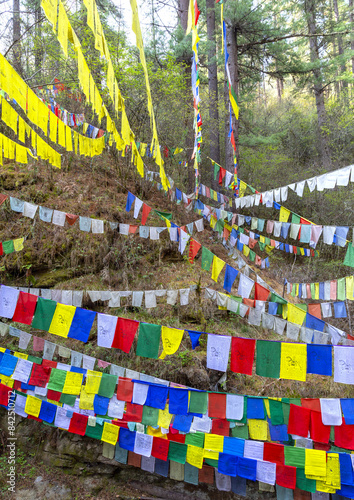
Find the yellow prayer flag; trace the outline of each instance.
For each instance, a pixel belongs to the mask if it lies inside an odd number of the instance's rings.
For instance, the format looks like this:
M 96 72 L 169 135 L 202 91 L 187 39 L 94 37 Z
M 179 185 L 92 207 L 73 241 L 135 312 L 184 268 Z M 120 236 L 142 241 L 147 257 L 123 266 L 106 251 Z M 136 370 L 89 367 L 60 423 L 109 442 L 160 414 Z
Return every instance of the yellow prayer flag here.
M 164 410 L 161 410 L 160 408 L 158 416 L 158 421 L 157 425 L 165 429 L 168 429 L 170 424 L 173 417 L 173 415 L 169 413 L 168 409 L 168 405 L 167 404 Z
M 11 105 L 7 102 L 5 98 L 3 98 L 1 102 L 2 108 L 2 113 L 1 117 L 4 122 L 10 128 L 14 131 L 15 135 L 17 135 L 17 127 L 18 115 Z
M 28 163 L 27 156 L 27 148 L 24 146 L 16 143 L 16 162 L 24 164 L 26 164 Z
M 250 248 L 246 245 L 244 243 L 243 248 L 243 253 L 247 258 L 250 252 Z
M 57 17 L 57 1 L 59 0 L 41 0 L 41 5 L 47 18 L 51 23 L 53 27 L 54 32 L 56 32 Z
M 174 152 L 174 155 L 178 154 L 182 152 L 183 152 L 183 148 L 177 147 Z
M 316 491 L 327 493 L 336 493 L 336 488 L 331 487 L 327 485 L 325 481 L 317 480 L 316 481 Z
M 57 304 L 49 329 L 49 333 L 51 333 L 62 337 L 67 338 L 70 328 L 76 309 L 76 307 L 57 303 Z
M 283 304 L 281 305 L 282 307 L 282 317 L 283 319 L 287 319 L 288 315 L 288 304 Z
M 221 259 L 214 255 L 213 259 L 212 268 L 212 278 L 216 283 L 219 275 L 225 265 L 225 262 Z
M 261 235 L 260 236 L 259 240 L 260 242 L 261 243 L 265 243 L 265 237 Z
M 346 277 L 346 298 L 349 300 L 354 300 L 353 293 L 354 295 L 354 276 L 350 276 Z
M 167 355 L 171 355 L 175 353 L 179 347 L 183 336 L 184 330 L 182 329 L 170 328 L 162 325 L 161 331 L 161 335 L 163 346 L 163 351 L 160 356 L 160 359 L 164 359 Z
M 148 426 L 147 430 L 147 434 L 155 437 L 159 437 L 163 439 L 168 439 L 167 435 L 162 433 L 160 429 L 161 428 L 156 429 L 150 426 Z
M 66 140 L 65 125 L 63 121 L 62 120 L 58 120 L 58 144 L 64 148 L 66 147 Z
M 23 250 L 24 246 L 23 244 L 24 240 L 24 238 L 20 238 L 13 240 L 14 248 L 14 250 L 17 252 Z
M 250 419 L 248 421 L 249 433 L 250 439 L 253 439 L 262 441 L 266 441 L 268 436 L 268 424 L 266 420 L 262 420 Z
M 83 0 L 85 5 L 87 9 L 87 23 L 93 32 L 95 32 L 94 17 L 94 0 Z
M 43 102 L 37 97 L 37 106 L 38 110 L 37 115 L 37 125 L 44 133 L 46 136 L 48 133 L 48 124 L 49 110 L 45 103 Z
M 93 405 L 95 394 L 90 394 L 86 392 L 85 387 L 86 386 L 81 386 L 81 390 L 79 404 L 79 408 L 85 410 L 94 410 L 94 403 Z
M 23 143 L 25 143 L 25 134 L 26 124 L 24 120 L 20 117 L 19 118 L 18 136 L 19 141 Z
M 305 319 L 306 315 L 306 311 L 305 311 L 291 303 L 288 303 L 288 321 L 289 321 L 296 324 L 301 326 L 303 323 Z
M 282 206 L 281 205 L 279 216 L 279 221 L 282 222 L 287 222 L 289 218 L 291 211 L 287 209 Z
M 83 378 L 83 374 L 69 371 L 66 374 L 66 376 L 64 386 L 62 391 L 64 394 L 75 395 L 79 395 L 81 391 L 81 389 Z
M 61 0 L 59 0 L 58 24 L 58 30 L 57 37 L 60 44 L 66 57 L 68 57 L 68 31 L 69 21 L 63 4 Z
M 270 418 L 271 418 L 270 412 L 269 399 L 276 399 L 274 398 L 264 398 L 263 400 L 265 408 L 267 413 L 267 417 Z
M 115 446 L 117 442 L 119 434 L 119 427 L 113 424 L 104 421 L 104 425 L 101 440 Z
M 315 300 L 319 300 L 319 283 L 315 283 Z
M 326 476 L 327 473 L 326 468 L 326 452 L 322 450 L 305 449 L 305 475 L 312 479 L 316 479 L 323 480 Z
M 337 489 L 341 489 L 341 483 L 340 468 L 339 455 L 336 453 L 327 453 L 326 476 L 325 480 L 316 480 L 316 488 L 320 491 L 331 493 L 335 493 Z
M 28 358 L 28 354 L 22 353 L 16 351 L 14 352 L 14 356 L 15 356 L 19 358 L 27 360 Z
M 217 219 L 212 215 L 211 214 L 210 221 L 210 226 L 213 230 L 217 222 Z
M 204 449 L 209 450 L 217 452 L 223 452 L 223 450 L 224 436 L 222 436 L 214 434 L 205 434 Z
M 0 379 L 1 383 L 11 388 L 13 388 L 15 380 L 10 377 L 6 376 L 2 374 L 0 374 Z
M 13 141 L 9 139 L 8 144 L 8 159 L 15 159 L 15 147 L 16 143 Z
M 305 344 L 290 343 L 282 342 L 281 345 L 281 355 L 280 374 L 280 378 L 285 379 L 293 380 L 306 381 L 307 367 L 307 345 Z
M 203 465 L 204 453 L 204 452 L 203 448 L 188 444 L 187 447 L 186 462 L 193 466 L 199 468 L 197 469 L 201 469 Z
M 66 150 L 69 152 L 73 151 L 72 137 L 71 130 L 69 126 L 65 125 L 66 146 Z
M 33 396 L 29 395 L 28 395 L 26 399 L 25 409 L 25 413 L 27 413 L 27 414 L 38 418 L 40 412 L 42 401 L 42 400 Z
M 95 371 L 91 370 L 88 370 L 86 376 L 86 382 L 85 389 L 86 393 L 91 394 L 97 394 L 99 389 L 100 383 L 101 383 L 102 373 L 100 372 Z
M 239 197 L 243 197 L 245 192 L 247 188 L 247 184 L 244 181 L 240 180 L 239 193 Z

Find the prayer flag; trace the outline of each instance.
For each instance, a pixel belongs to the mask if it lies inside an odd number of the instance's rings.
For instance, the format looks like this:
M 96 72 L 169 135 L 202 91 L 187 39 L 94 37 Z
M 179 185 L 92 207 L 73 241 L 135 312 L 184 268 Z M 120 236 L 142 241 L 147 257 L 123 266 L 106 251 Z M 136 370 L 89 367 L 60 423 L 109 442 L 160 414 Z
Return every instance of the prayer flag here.
M 73 306 L 68 306 L 63 304 L 57 303 L 57 304 L 50 326 L 48 332 L 66 338 L 67 338 L 69 331 L 75 312 L 76 308 Z
M 252 375 L 252 370 L 253 366 L 256 343 L 256 339 L 248 339 L 244 338 L 232 337 L 231 352 L 231 360 L 230 367 L 231 371 L 238 373 L 244 373 L 242 374 Z
M 256 349 L 256 373 L 261 376 L 275 378 L 279 378 L 280 372 L 281 347 L 281 343 L 277 342 L 257 340 Z
M 111 347 L 119 349 L 126 353 L 129 353 L 137 331 L 139 327 L 139 322 L 134 320 L 127 319 L 119 317 L 117 323 L 115 333 Z
M 306 381 L 307 365 L 307 344 L 285 343 L 284 341 L 281 345 L 281 357 L 280 374 L 280 378 L 294 380 Z
M 161 326 L 144 323 L 140 323 L 139 328 L 139 332 L 136 353 L 137 356 L 148 357 L 148 358 L 157 359 L 158 357 L 159 346 L 161 334 Z
M 160 356 L 160 359 L 164 359 L 167 355 L 171 355 L 175 353 L 179 347 L 183 336 L 184 330 L 182 329 L 170 328 L 163 325 L 161 329 L 161 334 L 163 346 L 163 351 Z
M 37 300 L 37 296 L 28 293 L 20 292 L 18 298 L 16 307 L 12 321 L 21 323 L 31 325 L 34 314 L 36 308 Z

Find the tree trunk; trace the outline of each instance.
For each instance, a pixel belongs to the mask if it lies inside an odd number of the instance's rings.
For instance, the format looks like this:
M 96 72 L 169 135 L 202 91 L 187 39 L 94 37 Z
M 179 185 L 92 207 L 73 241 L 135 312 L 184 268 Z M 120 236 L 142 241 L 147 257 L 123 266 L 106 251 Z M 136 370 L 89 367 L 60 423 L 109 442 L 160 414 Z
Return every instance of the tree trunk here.
M 235 27 L 228 26 L 227 29 L 226 42 L 229 55 L 228 64 L 231 80 L 231 82 L 237 97 L 239 92 L 239 70 L 238 61 L 237 38 L 237 31 Z M 225 157 L 226 169 L 233 173 L 234 166 L 233 155 L 233 148 L 230 142 L 230 138 L 228 137 L 229 127 L 229 115 L 227 114 L 226 126 L 227 132 L 226 136 Z M 236 147 L 237 161 L 239 161 L 239 120 L 236 120 L 232 113 L 232 122 Z M 229 101 L 227 80 L 227 76 L 225 75 L 226 80 L 225 93 L 225 99 L 227 103 L 227 111 L 229 108 Z
M 207 34 L 209 46 L 208 55 L 208 73 L 209 95 L 210 143 L 210 157 L 215 161 L 220 164 L 220 147 L 219 124 L 218 99 L 217 63 L 216 45 L 215 36 L 215 0 L 206 0 L 207 16 Z M 218 182 L 214 181 L 213 168 L 211 171 L 211 185 L 215 190 Z
M 36 35 L 35 44 L 35 71 L 39 73 L 37 73 L 37 81 L 41 83 L 42 72 L 41 70 L 43 62 L 43 51 L 42 38 L 41 40 L 42 34 L 42 22 L 39 22 L 41 15 L 41 10 L 40 5 L 38 1 L 36 1 L 35 20 L 37 22 L 35 30 Z
M 194 135 L 193 122 L 194 112 L 193 103 L 191 99 L 192 92 L 191 83 L 191 65 L 192 67 L 191 57 L 187 56 L 184 58 L 185 68 L 186 96 L 185 110 L 186 108 L 185 121 L 185 126 L 187 130 L 185 141 L 185 147 L 187 154 L 187 158 L 188 164 L 187 168 L 188 178 L 188 192 L 190 193 L 194 191 L 195 184 L 194 161 L 190 159 L 193 151 L 194 141 Z M 189 0 L 178 0 L 179 21 L 184 31 L 187 31 L 188 19 Z M 191 112 L 188 111 L 190 108 Z
M 314 65 L 313 72 L 313 88 L 315 96 L 317 115 L 318 123 L 320 131 L 320 146 L 319 153 L 320 159 L 324 167 L 330 168 L 332 163 L 331 164 L 330 150 L 325 130 L 325 126 L 327 122 L 327 116 L 325 107 L 321 68 L 320 69 L 319 62 L 320 62 L 318 40 L 317 36 L 309 36 L 310 56 L 311 61 Z M 304 4 L 305 12 L 307 18 L 308 30 L 311 35 L 317 33 L 315 10 L 315 0 L 305 0 Z
M 21 37 L 20 14 L 20 0 L 13 0 L 13 44 L 14 42 L 13 51 L 13 57 L 14 67 L 18 73 L 22 76 L 23 70 L 22 72 L 21 54 L 20 37 Z
M 338 35 L 337 39 L 338 47 L 338 53 L 339 55 L 343 55 L 343 40 L 341 35 Z M 340 19 L 339 14 L 338 4 L 337 0 L 333 0 L 334 11 L 335 13 L 336 22 L 339 23 Z M 340 66 L 341 74 L 345 73 L 346 71 L 346 67 L 345 63 L 342 62 Z M 342 83 L 342 87 L 343 89 L 348 87 L 347 81 L 343 81 Z
M 351 30 L 353 30 L 354 22 L 354 15 L 353 4 L 353 0 L 349 0 L 349 13 L 351 26 Z M 351 38 L 350 46 L 352 51 L 354 51 L 354 37 L 352 32 L 350 36 Z M 352 66 L 352 72 L 354 76 L 354 57 L 351 58 Z

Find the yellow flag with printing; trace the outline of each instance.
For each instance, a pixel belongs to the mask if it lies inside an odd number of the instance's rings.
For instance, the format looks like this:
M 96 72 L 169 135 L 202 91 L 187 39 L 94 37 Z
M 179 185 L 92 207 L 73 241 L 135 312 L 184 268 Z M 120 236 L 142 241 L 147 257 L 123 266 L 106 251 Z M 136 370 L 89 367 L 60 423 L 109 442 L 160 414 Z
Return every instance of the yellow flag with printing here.
M 340 463 L 339 459 L 339 455 L 336 453 L 327 453 L 326 474 L 326 479 L 323 481 L 319 481 L 321 480 L 316 481 L 316 488 L 317 490 L 331 493 L 335 493 L 336 490 L 341 489 Z M 329 491 L 333 489 L 335 491 Z
M 113 424 L 106 422 L 104 422 L 103 432 L 102 433 L 101 440 L 105 442 L 115 446 L 117 442 L 119 434 L 119 427 Z
M 58 30 L 57 37 L 60 44 L 66 57 L 68 57 L 68 29 L 69 23 L 67 15 L 63 4 L 61 0 L 59 0 L 58 23 Z
M 307 478 L 314 479 L 324 480 L 327 474 L 326 463 L 326 452 L 322 450 L 305 449 L 305 474 Z
M 42 400 L 33 396 L 29 395 L 28 395 L 26 399 L 25 409 L 25 413 L 27 413 L 27 414 L 38 418 L 40 412 L 42 401 Z
M 248 419 L 249 435 L 251 440 L 252 439 L 261 441 L 265 441 L 267 440 L 268 432 L 268 422 L 265 420 Z
M 41 5 L 47 18 L 51 23 L 53 26 L 53 30 L 56 34 L 57 14 L 57 4 L 58 0 L 41 0 Z
M 23 244 L 24 242 L 24 238 L 20 238 L 13 240 L 14 248 L 14 250 L 17 252 L 23 250 L 24 246 Z
M 22 353 L 16 351 L 14 352 L 14 356 L 15 356 L 19 358 L 27 360 L 28 358 L 28 354 Z
M 167 355 L 171 355 L 175 353 L 179 347 L 183 336 L 184 330 L 182 329 L 170 328 L 162 325 L 161 331 L 161 335 L 163 347 L 163 351 L 158 359 L 164 359 Z
M 281 205 L 279 216 L 279 221 L 282 222 L 287 222 L 289 218 L 291 211 L 287 209 L 282 206 Z
M 57 304 L 49 329 L 49 333 L 51 333 L 62 337 L 67 338 L 70 328 L 76 309 L 76 307 L 57 303 Z
M 0 379 L 1 383 L 11 388 L 13 388 L 14 384 L 15 381 L 10 377 L 6 376 L 2 374 L 0 374 Z
M 205 434 L 205 438 L 204 447 L 207 450 L 209 450 L 217 452 L 223 452 L 223 450 L 224 436 L 222 436 L 214 434 Z
M 170 424 L 173 417 L 173 415 L 169 413 L 168 409 L 169 409 L 168 405 L 167 404 L 164 410 L 159 409 L 158 422 L 158 426 L 165 429 L 168 429 Z
M 315 283 L 315 300 L 319 300 L 319 283 Z
M 85 410 L 94 410 L 94 400 L 95 394 L 90 394 L 86 392 L 85 387 L 86 386 L 82 386 L 81 388 L 79 404 L 79 408 Z
M 16 162 L 24 164 L 26 164 L 28 163 L 27 154 L 27 149 L 25 146 L 18 144 L 16 144 Z
M 244 243 L 243 248 L 243 253 L 247 258 L 250 252 L 250 248 L 246 245 Z
M 219 275 L 225 265 L 225 262 L 221 259 L 217 257 L 214 255 L 213 259 L 212 268 L 212 278 L 216 283 L 218 279 L 218 277 Z
M 291 303 L 288 303 L 288 321 L 297 324 L 301 326 L 303 323 L 305 319 L 306 315 L 306 311 L 305 311 Z
M 92 370 L 87 370 L 85 390 L 87 394 L 97 394 L 99 389 L 100 384 L 101 382 L 102 374 L 103 373 Z
M 81 391 L 81 389 L 83 378 L 83 374 L 69 371 L 66 374 L 66 376 L 64 386 L 62 391 L 64 394 L 75 395 L 79 395 Z
M 306 381 L 307 367 L 307 345 L 305 344 L 290 343 L 282 342 L 281 345 L 281 355 L 280 374 L 280 378 L 284 379 L 293 380 Z
M 203 448 L 188 444 L 187 447 L 186 462 L 195 467 L 199 469 L 203 468 L 204 452 Z

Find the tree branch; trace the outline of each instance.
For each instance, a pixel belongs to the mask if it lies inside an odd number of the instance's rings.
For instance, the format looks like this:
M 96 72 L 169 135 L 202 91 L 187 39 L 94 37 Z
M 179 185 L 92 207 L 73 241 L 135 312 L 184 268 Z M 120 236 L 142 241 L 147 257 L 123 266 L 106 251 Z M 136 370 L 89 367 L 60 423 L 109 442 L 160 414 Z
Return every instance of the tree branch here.
M 9 52 L 13 47 L 13 46 L 21 40 L 33 27 L 41 22 L 45 19 L 45 16 L 43 16 L 33 24 L 21 34 L 20 38 L 19 38 L 11 44 L 4 55 L 5 59 Z

